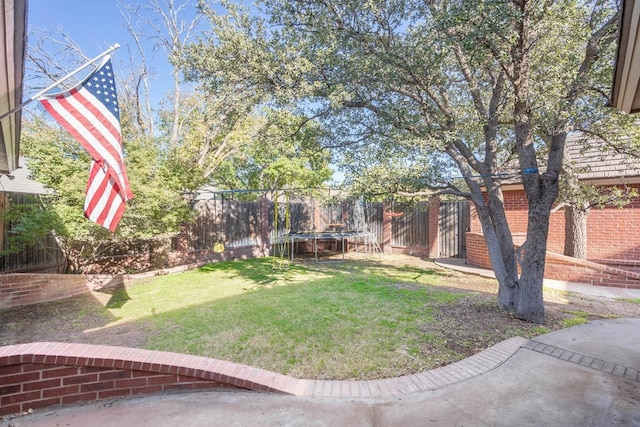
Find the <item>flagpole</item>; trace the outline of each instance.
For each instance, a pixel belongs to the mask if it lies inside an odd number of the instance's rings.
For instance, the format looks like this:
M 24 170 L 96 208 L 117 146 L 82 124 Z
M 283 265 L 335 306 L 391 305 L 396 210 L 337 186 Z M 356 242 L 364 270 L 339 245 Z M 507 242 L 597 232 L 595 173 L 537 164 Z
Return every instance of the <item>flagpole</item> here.
M 31 97 L 27 100 L 23 102 L 6 113 L 0 116 L 0 120 L 2 120 L 8 116 L 22 109 L 29 104 L 53 88 L 57 86 L 77 73 L 120 47 L 119 43 L 115 43 L 115 44 L 111 46 L 105 51 L 69 73 L 57 81 L 48 86 Z

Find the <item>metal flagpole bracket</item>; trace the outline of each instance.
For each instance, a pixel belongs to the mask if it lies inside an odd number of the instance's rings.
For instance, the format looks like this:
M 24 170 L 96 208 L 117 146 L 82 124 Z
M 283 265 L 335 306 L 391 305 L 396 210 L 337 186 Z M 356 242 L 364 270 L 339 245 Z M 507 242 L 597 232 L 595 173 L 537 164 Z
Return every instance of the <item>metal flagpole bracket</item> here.
M 29 104 L 47 92 L 60 84 L 74 75 L 97 61 L 120 47 L 119 43 L 115 43 L 106 50 L 97 56 L 80 66 L 63 77 L 32 96 L 28 99 L 12 109 L 6 113 L 0 116 L 0 120 L 2 120 L 8 116 L 22 109 Z

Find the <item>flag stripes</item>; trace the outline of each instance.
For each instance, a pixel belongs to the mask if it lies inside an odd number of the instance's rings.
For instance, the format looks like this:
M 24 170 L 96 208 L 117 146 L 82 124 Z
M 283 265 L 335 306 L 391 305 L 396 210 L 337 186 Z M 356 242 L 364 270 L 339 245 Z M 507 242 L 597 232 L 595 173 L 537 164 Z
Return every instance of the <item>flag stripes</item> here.
M 100 162 L 92 161 L 89 180 L 88 181 L 84 208 L 86 217 L 92 221 L 100 224 L 111 231 L 115 231 L 116 227 L 124 213 L 125 207 L 125 202 L 120 195 L 120 189 L 118 183 L 106 173 Z
M 108 122 L 106 127 L 102 121 L 106 116 L 104 112 L 94 108 L 85 108 L 98 101 L 89 92 L 72 89 L 67 95 L 59 95 L 50 100 L 41 100 L 42 104 L 59 123 L 86 149 L 93 159 L 101 159 L 112 167 L 118 181 L 125 187 L 122 175 L 124 167 L 120 153 L 122 148 L 119 122 L 115 124 Z
M 91 165 L 85 200 L 85 217 L 114 232 L 124 212 L 125 202 L 133 197 L 125 170 L 115 84 L 111 68 L 110 58 L 107 56 L 94 72 L 89 75 L 83 82 L 71 89 L 58 93 L 41 97 L 40 101 L 43 106 L 87 151 L 93 159 Z

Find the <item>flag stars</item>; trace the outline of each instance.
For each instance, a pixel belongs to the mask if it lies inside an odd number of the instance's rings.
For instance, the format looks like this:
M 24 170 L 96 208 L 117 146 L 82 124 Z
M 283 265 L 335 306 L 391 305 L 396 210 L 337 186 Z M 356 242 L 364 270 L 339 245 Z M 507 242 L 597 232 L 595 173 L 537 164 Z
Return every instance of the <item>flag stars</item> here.
M 110 111 L 117 116 L 119 115 L 119 111 L 117 103 L 116 85 L 114 76 L 109 65 L 106 65 L 98 70 L 88 79 L 84 85 L 85 89 L 91 93 Z

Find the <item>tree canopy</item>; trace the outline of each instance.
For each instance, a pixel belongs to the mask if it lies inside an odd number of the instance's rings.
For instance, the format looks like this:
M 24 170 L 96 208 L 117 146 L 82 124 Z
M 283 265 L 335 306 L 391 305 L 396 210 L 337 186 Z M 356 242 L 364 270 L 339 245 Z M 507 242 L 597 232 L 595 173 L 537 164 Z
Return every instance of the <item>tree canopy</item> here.
M 467 187 L 461 187 L 445 173 L 433 174 L 433 181 L 424 183 L 425 188 L 459 194 L 472 200 L 477 210 L 499 285 L 498 304 L 521 318 L 536 322 L 544 321 L 542 282 L 550 210 L 558 194 L 565 139 L 575 129 L 591 129 L 617 113 L 604 108 L 611 79 L 611 60 L 615 45 L 618 4 L 613 1 L 562 0 L 550 2 L 519 0 L 501 2 L 468 0 L 415 2 L 403 0 L 371 1 L 322 1 L 266 0 L 261 3 L 263 15 L 249 15 L 230 3 L 225 17 L 208 12 L 214 34 L 187 46 L 183 63 L 187 76 L 212 91 L 222 84 L 231 84 L 243 93 L 270 93 L 273 102 L 292 105 L 325 122 L 334 131 L 328 144 L 337 147 L 356 147 L 379 142 L 423 158 L 435 151 L 448 156 L 442 170 L 450 171 L 453 164 Z M 526 244 L 516 253 L 505 214 L 501 184 L 506 169 L 515 163 L 530 205 Z
M 141 62 L 126 63 L 116 72 L 126 167 L 134 196 L 127 204 L 125 214 L 115 233 L 111 234 L 85 219 L 82 212 L 90 159 L 86 152 L 50 118 L 35 107 L 24 119 L 23 150 L 35 178 L 54 191 L 53 195 L 42 198 L 43 207 L 37 209 L 38 215 L 16 215 L 24 206 L 15 206 L 4 216 L 11 220 L 14 228 L 34 231 L 53 230 L 68 259 L 70 271 L 79 271 L 105 248 L 132 240 L 165 240 L 192 218 L 191 199 L 198 188 L 206 184 L 227 185 L 233 188 L 252 186 L 318 185 L 330 177 L 328 152 L 317 145 L 317 135 L 321 133 L 320 125 L 306 126 L 302 134 L 293 130 L 301 119 L 291 114 L 265 114 L 261 96 L 247 96 L 228 84 L 219 86 L 214 96 L 198 90 L 198 85 L 184 83 L 177 63 L 185 45 L 198 32 L 200 15 L 189 18 L 188 7 L 196 8 L 193 2 L 153 1 L 142 4 L 120 4 L 124 24 L 134 38 Z M 31 84 L 35 87 L 47 85 L 87 59 L 80 46 L 63 32 L 34 31 L 30 34 L 29 67 Z M 153 80 L 143 43 L 146 38 L 173 64 L 171 76 L 173 87 L 162 104 L 154 105 L 149 95 Z M 76 84 L 81 75 L 65 82 L 66 88 Z M 32 239 L 32 233 L 22 233 L 24 242 Z M 12 241 L 15 251 L 20 246 L 21 240 Z

